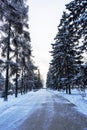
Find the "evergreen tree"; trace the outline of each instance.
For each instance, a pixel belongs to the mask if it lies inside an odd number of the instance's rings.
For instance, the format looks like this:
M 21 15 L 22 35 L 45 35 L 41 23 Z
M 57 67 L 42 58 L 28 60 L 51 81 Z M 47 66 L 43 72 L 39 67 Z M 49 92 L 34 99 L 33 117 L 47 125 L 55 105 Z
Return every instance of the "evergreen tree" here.
M 35 73 L 34 78 L 34 88 L 35 90 L 38 89 L 36 90 L 43 88 L 43 80 L 40 73 L 40 71 L 37 67 L 37 73 Z
M 78 45 L 79 39 L 81 36 L 80 37 L 77 33 L 76 35 L 77 30 L 76 25 L 72 22 L 74 21 L 71 21 L 70 17 L 72 18 L 69 13 L 63 12 L 62 18 L 58 27 L 58 35 L 57 33 L 55 40 L 57 41 L 53 44 L 52 45 L 53 51 L 51 51 L 53 58 L 53 60 L 51 62 L 53 72 L 52 73 L 53 76 L 51 76 L 55 78 L 53 79 L 52 80 L 56 79 L 54 80 L 57 81 L 53 84 L 56 84 L 57 88 L 58 89 L 62 89 L 66 88 L 66 93 L 72 94 L 71 93 L 71 87 L 74 83 L 75 78 L 78 73 L 80 73 L 80 67 L 82 63 L 82 55 L 81 57 L 82 51 L 80 51 Z
M 75 78 L 76 82 L 78 82 L 80 86 L 83 86 L 84 79 L 82 65 L 83 67 L 82 63 L 86 61 L 83 60 L 83 53 L 85 53 L 85 55 L 86 55 L 87 43 L 86 39 L 87 35 L 86 37 L 87 27 L 87 22 L 86 18 L 87 14 L 86 8 L 87 10 L 87 1 L 83 0 L 75 0 L 66 5 L 66 7 L 68 10 L 70 15 L 69 15 L 71 23 L 73 24 L 74 28 L 75 32 L 74 30 L 74 35 L 78 36 L 75 38 L 75 41 L 78 41 L 78 47 L 75 49 L 78 49 L 78 53 L 77 51 L 78 54 L 76 58 L 77 58 L 76 62 L 77 61 L 78 68 L 77 66 L 78 69 L 77 72 L 78 72 L 76 77 Z
M 50 65 L 47 75 L 46 86 L 47 88 L 56 89 L 57 89 L 57 86 L 55 82 L 56 80 L 57 79 L 53 78 L 54 76 L 52 72 L 52 65 Z
M 10 70 L 14 68 L 16 75 L 16 98 L 17 96 L 17 90 L 18 82 L 17 84 L 18 76 L 18 65 L 17 63 L 13 63 L 12 57 L 13 58 L 10 53 L 16 52 L 16 62 L 18 62 L 18 48 L 19 44 L 18 46 L 16 35 L 18 38 L 18 34 L 21 34 L 22 37 L 22 33 L 24 33 L 24 37 L 26 35 L 25 32 L 23 32 L 23 26 L 28 27 L 27 22 L 26 24 L 27 16 L 28 8 L 25 4 L 24 1 L 20 0 L 17 0 L 13 1 L 1 1 L 2 4 L 0 5 L 1 7 L 1 13 L 0 15 L 2 19 L 0 20 L 3 20 L 3 23 L 1 27 L 1 32 L 5 33 L 4 37 L 1 37 L 2 56 L 6 57 L 4 58 L 4 62 L 5 64 L 4 69 L 6 69 L 6 73 L 5 90 L 5 100 L 7 100 L 8 91 L 9 83 Z M 11 39 L 15 39 L 16 43 L 14 44 L 16 45 L 16 49 L 14 52 L 13 47 L 13 40 Z

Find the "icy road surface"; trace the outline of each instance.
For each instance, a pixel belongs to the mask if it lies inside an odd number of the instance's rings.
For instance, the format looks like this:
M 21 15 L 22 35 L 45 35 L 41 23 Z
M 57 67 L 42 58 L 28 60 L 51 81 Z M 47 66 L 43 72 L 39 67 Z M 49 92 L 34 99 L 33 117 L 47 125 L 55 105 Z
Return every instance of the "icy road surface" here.
M 2 105 L 2 108 L 0 108 L 0 130 L 87 130 L 87 116 L 84 115 L 76 110 L 75 105 L 71 103 L 66 99 L 60 96 L 53 91 L 43 89 L 36 92 L 31 92 L 25 95 L 21 96 L 20 97 L 20 98 L 12 100 L 13 101 L 9 103 L 9 102 Z

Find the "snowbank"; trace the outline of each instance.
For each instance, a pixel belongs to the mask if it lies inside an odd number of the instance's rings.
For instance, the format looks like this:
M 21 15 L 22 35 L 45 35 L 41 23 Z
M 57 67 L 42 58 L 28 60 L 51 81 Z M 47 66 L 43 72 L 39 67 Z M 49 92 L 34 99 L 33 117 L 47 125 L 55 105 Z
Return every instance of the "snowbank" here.
M 59 93 L 58 91 L 58 95 L 59 94 L 70 101 L 72 103 L 76 105 L 76 109 L 82 113 L 86 115 L 87 115 L 87 89 L 86 92 L 86 97 L 82 97 L 81 93 L 79 93 L 81 92 L 75 89 L 73 91 L 72 89 L 72 94 L 71 95 L 67 94 L 64 92 Z

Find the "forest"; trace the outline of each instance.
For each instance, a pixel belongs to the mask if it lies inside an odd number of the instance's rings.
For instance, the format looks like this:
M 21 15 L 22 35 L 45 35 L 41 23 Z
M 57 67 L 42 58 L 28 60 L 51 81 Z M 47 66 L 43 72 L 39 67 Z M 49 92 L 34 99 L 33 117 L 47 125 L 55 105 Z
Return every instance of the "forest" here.
M 33 0 L 29 2 L 30 1 L 24 0 L 0 0 L 0 130 L 87 130 L 87 0 L 73 0 L 65 5 L 65 10 L 61 13 L 61 9 L 68 0 L 64 0 L 60 1 L 56 0 L 52 1 L 43 0 L 45 1 L 36 0 L 38 1 Z M 57 6 L 61 6 L 58 13 L 61 14 L 62 14 L 59 21 L 56 34 L 53 38 L 54 39 L 49 48 L 49 53 L 46 53 L 47 46 L 49 40 L 46 41 L 46 37 L 51 40 L 51 34 L 53 31 L 54 26 L 53 25 L 56 20 L 56 15 L 54 10 Z M 33 54 L 33 45 L 35 44 L 39 56 L 38 58 L 40 63 L 38 66 L 38 60 L 35 64 L 35 57 Z M 31 11 L 34 18 L 35 15 L 34 25 L 32 20 L 31 26 L 35 26 L 30 28 L 30 22 L 29 15 Z M 35 39 L 34 43 L 32 41 L 32 32 L 34 28 L 34 33 L 38 40 Z M 48 69 L 47 65 L 47 60 L 50 54 L 51 58 L 48 63 L 49 67 Z M 47 71 L 46 76 L 46 82 L 44 77 L 45 71 Z M 52 26 L 49 22 L 50 18 L 52 18 Z M 31 8 L 34 12 L 29 10 L 30 6 L 31 2 Z M 52 12 L 55 16 L 53 19 Z M 50 33 L 46 32 L 47 29 L 51 33 Z M 36 40 L 39 43 L 35 43 Z M 45 48 L 42 48 L 44 44 Z M 44 18 L 44 14 L 46 15 Z M 52 32 L 50 30 L 51 27 Z M 43 71 L 41 71 L 42 67 Z M 39 38 L 41 41 L 40 43 Z M 34 27 L 37 26 L 37 28 Z
M 33 89 L 38 89 L 43 87 L 43 82 L 41 77 L 39 68 L 34 64 L 32 52 L 31 41 L 29 30 L 29 19 L 28 17 L 29 7 L 24 0 L 0 0 L 0 92 L 2 97 L 4 97 L 4 100 L 7 100 L 10 93 L 12 94 L 15 93 L 15 97 L 17 97 L 19 92 L 20 93 L 23 94 L 23 93 L 27 93 L 27 91 L 31 91 Z
M 29 5 L 27 5 L 26 1 L 22 0 L 1 0 L 0 3 L 0 92 L 1 94 L 4 98 L 4 100 L 7 100 L 9 92 L 10 93 L 15 93 L 15 97 L 17 97 L 19 93 L 23 94 L 34 89 L 39 89 L 43 87 L 43 80 L 41 76 L 39 68 L 34 64 L 30 34 L 29 29 Z M 50 62 L 49 69 L 47 74 L 46 87 L 49 88 L 61 91 L 61 90 L 65 90 L 67 94 L 71 94 L 71 89 L 75 88 L 79 89 L 84 92 L 87 87 L 87 61 L 86 57 L 87 53 L 87 35 L 86 37 L 87 29 L 87 1 L 85 0 L 76 0 L 72 1 L 68 4 L 66 4 L 66 10 L 64 11 L 60 20 L 60 24 L 58 26 L 58 31 L 54 39 L 56 41 L 55 42 L 51 44 L 52 48 L 50 52 L 52 59 Z
M 52 48 L 52 49 L 50 52 L 52 59 L 50 62 L 49 70 L 47 76 L 47 84 L 46 82 L 47 88 L 51 88 L 57 90 L 66 90 L 67 95 L 68 94 L 71 94 L 71 90 L 74 88 L 76 88 L 84 92 L 87 87 L 87 47 L 87 1 L 85 0 L 74 0 L 67 4 L 66 5 L 66 9 L 63 13 L 61 18 L 60 23 L 58 26 L 58 30 L 57 34 L 54 39 L 55 41 L 56 42 L 51 44 Z

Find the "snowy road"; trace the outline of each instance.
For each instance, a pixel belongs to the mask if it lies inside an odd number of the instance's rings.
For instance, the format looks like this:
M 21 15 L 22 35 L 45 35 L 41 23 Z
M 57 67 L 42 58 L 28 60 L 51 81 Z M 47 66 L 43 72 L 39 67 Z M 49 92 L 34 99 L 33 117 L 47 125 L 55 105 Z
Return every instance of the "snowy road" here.
M 17 99 L 16 98 L 14 103 L 13 100 L 9 104 L 9 102 L 4 105 L 3 106 L 1 110 L 0 108 L 0 130 L 87 130 L 87 116 L 84 115 L 77 111 L 76 112 L 75 105 L 72 104 L 67 100 L 57 94 L 53 91 L 44 90 L 40 90 L 36 92 L 31 92 L 25 95 L 21 96 L 21 98 Z

